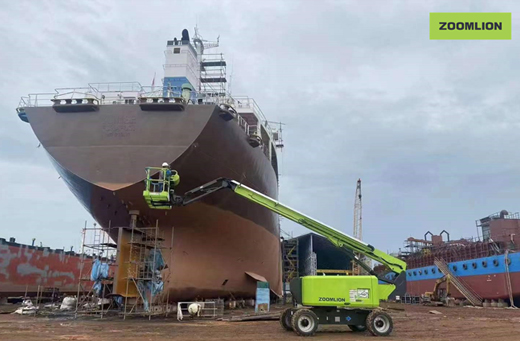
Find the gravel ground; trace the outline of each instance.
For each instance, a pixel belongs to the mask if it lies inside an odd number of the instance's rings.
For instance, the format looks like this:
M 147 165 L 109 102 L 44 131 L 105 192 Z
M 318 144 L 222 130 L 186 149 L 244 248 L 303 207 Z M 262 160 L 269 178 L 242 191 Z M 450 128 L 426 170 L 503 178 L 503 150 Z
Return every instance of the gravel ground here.
M 292 332 L 283 331 L 277 321 L 260 321 L 234 322 L 186 320 L 181 322 L 176 321 L 175 317 L 148 319 L 134 318 L 123 320 L 118 317 L 112 317 L 101 320 L 89 318 L 82 318 L 75 320 L 64 318 L 33 317 L 8 314 L 0 314 L 0 340 L 172 340 L 298 340 L 303 339 Z M 520 310 L 491 308 L 435 307 L 400 305 L 406 310 L 388 310 L 394 319 L 394 330 L 391 336 L 383 339 L 404 341 L 408 340 L 435 341 L 443 340 L 491 340 L 495 341 L 520 340 Z M 322 326 L 312 340 L 369 340 L 373 338 L 368 334 L 351 332 L 348 328 L 335 326 Z M 441 314 L 430 314 L 429 310 L 438 310 Z

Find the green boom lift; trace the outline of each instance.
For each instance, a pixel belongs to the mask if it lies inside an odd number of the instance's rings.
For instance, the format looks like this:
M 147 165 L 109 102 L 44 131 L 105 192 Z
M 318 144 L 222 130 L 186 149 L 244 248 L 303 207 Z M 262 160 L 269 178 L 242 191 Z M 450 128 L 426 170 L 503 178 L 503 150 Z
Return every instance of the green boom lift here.
M 143 194 L 149 206 L 154 209 L 171 209 L 176 206 L 185 206 L 222 189 L 229 189 L 238 195 L 281 215 L 325 237 L 336 246 L 345 252 L 370 274 L 366 276 L 307 276 L 294 279 L 290 282 L 290 290 L 293 297 L 294 306 L 285 310 L 281 316 L 280 323 L 285 330 L 293 331 L 302 336 L 313 336 L 320 324 L 339 324 L 348 325 L 352 331 L 367 331 L 376 336 L 388 336 L 394 327 L 390 316 L 379 308 L 380 300 L 386 300 L 394 289 L 396 280 L 392 281 L 378 277 L 367 265 L 356 257 L 355 253 L 362 254 L 385 265 L 399 276 L 403 276 L 406 269 L 406 263 L 377 249 L 372 246 L 332 228 L 234 180 L 219 178 L 187 192 L 182 196 L 176 195 L 172 189 L 163 193 L 166 186 L 170 186 L 170 181 L 166 178 L 160 192 L 154 192 L 151 185 L 158 180 L 151 179 L 151 172 L 147 169 L 146 189 Z

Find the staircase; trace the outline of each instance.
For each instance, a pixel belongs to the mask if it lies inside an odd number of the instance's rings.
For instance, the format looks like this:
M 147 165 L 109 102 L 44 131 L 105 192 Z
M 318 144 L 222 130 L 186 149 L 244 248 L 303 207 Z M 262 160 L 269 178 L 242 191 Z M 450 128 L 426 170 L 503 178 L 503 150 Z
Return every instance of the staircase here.
M 298 258 L 298 239 L 294 238 L 294 239 L 287 240 L 283 242 L 283 282 L 288 283 L 293 279 L 299 277 L 298 267 L 299 269 Z
M 463 294 L 470 303 L 475 306 L 482 306 L 482 298 L 468 286 L 463 284 L 463 281 L 452 273 L 447 264 L 444 260 L 436 258 L 434 263 L 442 273 L 446 276 L 450 277 L 451 283 L 461 294 Z

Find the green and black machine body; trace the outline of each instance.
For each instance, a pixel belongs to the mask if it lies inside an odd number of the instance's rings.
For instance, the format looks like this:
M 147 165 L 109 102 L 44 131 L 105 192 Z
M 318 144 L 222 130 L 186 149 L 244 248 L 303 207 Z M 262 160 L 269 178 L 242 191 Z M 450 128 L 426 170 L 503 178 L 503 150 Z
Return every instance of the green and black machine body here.
M 393 323 L 390 315 L 380 309 L 380 300 L 386 300 L 395 289 L 394 282 L 398 281 L 397 277 L 405 275 L 406 263 L 399 259 L 383 252 L 366 243 L 348 235 L 301 213 L 269 197 L 234 180 L 219 178 L 187 192 L 180 196 L 170 190 L 168 199 L 161 197 L 164 205 L 158 207 L 164 209 L 168 207 L 184 206 L 222 189 L 229 189 L 238 195 L 281 215 L 325 237 L 336 246 L 345 252 L 361 266 L 366 270 L 369 275 L 363 276 L 307 276 L 293 279 L 290 284 L 290 288 L 293 299 L 293 307 L 286 309 L 281 316 L 280 323 L 285 330 L 293 331 L 302 336 L 309 336 L 315 333 L 319 324 L 339 324 L 348 325 L 352 331 L 367 331 L 376 336 L 385 336 L 390 334 L 393 328 Z M 380 278 L 363 262 L 355 254 L 362 254 L 384 265 L 397 274 L 395 281 L 390 281 L 384 278 Z M 153 194 L 148 186 L 143 195 L 151 208 L 159 208 L 154 206 Z

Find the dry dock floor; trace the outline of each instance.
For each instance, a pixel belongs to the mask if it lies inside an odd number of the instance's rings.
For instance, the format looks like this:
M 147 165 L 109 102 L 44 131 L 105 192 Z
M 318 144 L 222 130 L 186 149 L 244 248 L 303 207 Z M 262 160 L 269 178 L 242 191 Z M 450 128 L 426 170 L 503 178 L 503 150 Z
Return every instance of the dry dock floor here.
M 283 331 L 277 321 L 224 322 L 220 321 L 176 321 L 175 317 L 157 318 L 151 321 L 135 318 L 124 320 L 118 317 L 112 317 L 101 320 L 95 320 L 82 318 L 77 320 L 58 318 L 35 317 L 6 314 L 0 314 L 0 340 L 164 340 L 271 340 L 303 340 L 291 332 Z M 428 341 L 433 340 L 462 340 L 466 341 L 481 340 L 506 341 L 520 340 L 520 310 L 492 308 L 436 307 L 401 305 L 405 311 L 389 310 L 394 319 L 394 333 L 383 340 L 397 340 L 401 341 L 414 340 Z M 314 338 L 305 338 L 305 340 L 375 340 L 370 335 L 351 332 L 342 327 L 332 326 L 322 326 Z M 437 310 L 442 314 L 430 314 L 429 310 Z

